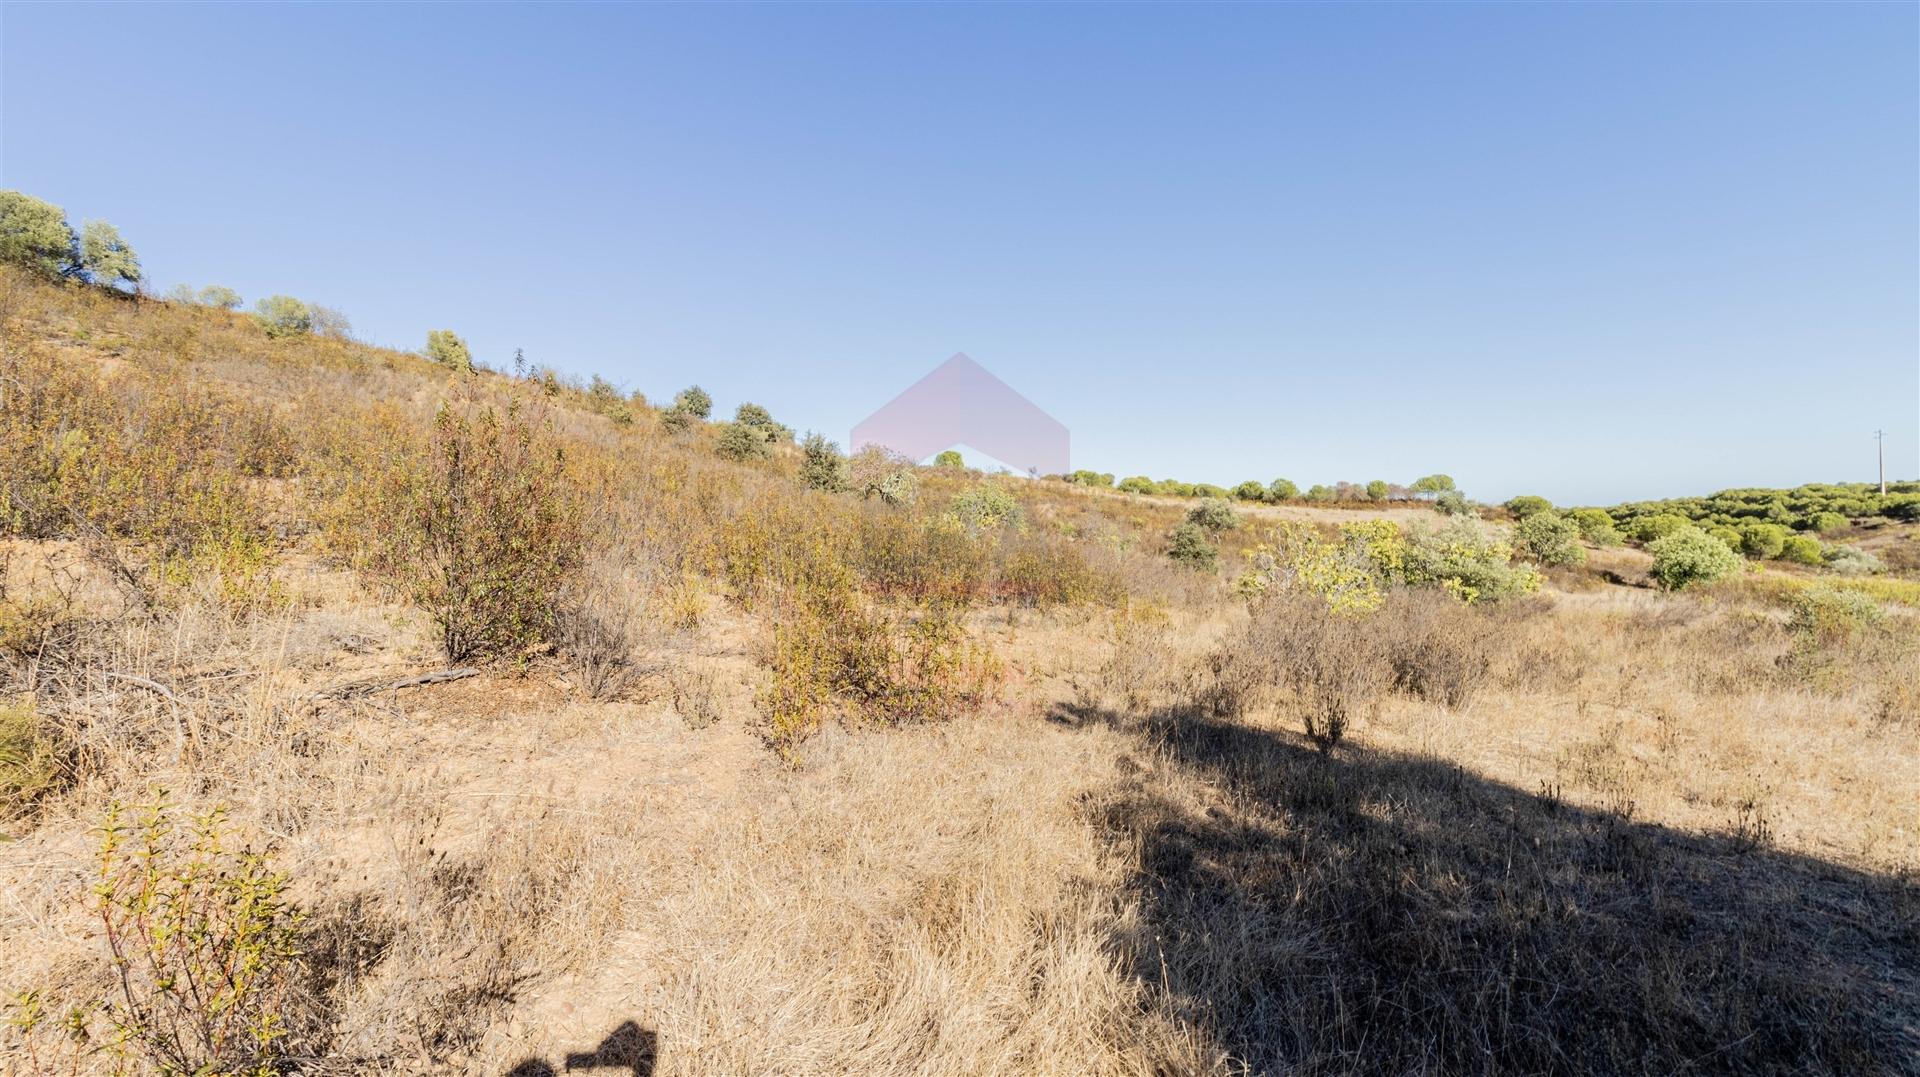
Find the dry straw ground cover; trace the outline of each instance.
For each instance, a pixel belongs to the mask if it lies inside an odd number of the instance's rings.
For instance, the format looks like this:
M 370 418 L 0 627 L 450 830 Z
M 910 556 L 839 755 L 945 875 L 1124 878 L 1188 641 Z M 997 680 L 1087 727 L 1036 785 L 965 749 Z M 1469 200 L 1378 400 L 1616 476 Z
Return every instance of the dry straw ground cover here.
M 645 405 L 545 378 L 463 373 L 341 339 L 269 339 L 244 318 L 8 278 L 0 279 L 0 831 L 0 989 L 9 1001 L 0 1072 L 735 1073 L 1895 1073 L 1920 1071 L 1920 634 L 1900 576 L 1851 581 L 1774 570 L 1675 594 L 1647 586 L 1645 554 L 1616 549 L 1546 573 L 1539 594 L 1464 604 L 1444 589 L 1375 574 L 1358 613 L 1297 590 L 1303 545 L 1262 553 L 1276 524 L 1305 528 L 1335 579 L 1396 532 L 1332 532 L 1361 513 L 1248 512 L 1216 538 L 1225 563 L 1208 575 L 1163 556 L 1185 505 L 1063 487 L 928 470 L 909 505 L 805 489 L 792 445 L 740 464 L 718 458 L 702 425 L 674 433 Z

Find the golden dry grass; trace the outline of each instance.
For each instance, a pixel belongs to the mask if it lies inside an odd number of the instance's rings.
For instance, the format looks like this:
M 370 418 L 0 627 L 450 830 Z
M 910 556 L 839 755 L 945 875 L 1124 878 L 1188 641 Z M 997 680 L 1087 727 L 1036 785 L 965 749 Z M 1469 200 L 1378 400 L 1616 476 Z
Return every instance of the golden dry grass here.
M 874 719 L 827 721 L 785 755 L 768 750 L 763 708 L 776 654 L 770 579 L 810 564 L 777 522 L 864 509 L 795 490 L 786 457 L 752 469 L 717 463 L 702 447 L 581 410 L 562 392 L 555 427 L 584 453 L 619 453 L 617 540 L 594 549 L 602 599 L 631 603 L 624 683 L 608 692 L 567 651 L 509 655 L 456 682 L 363 691 L 445 665 L 429 617 L 338 557 L 310 517 L 310 478 L 256 482 L 276 534 L 262 602 L 237 603 L 219 570 L 188 574 L 143 606 L 96 544 L 58 536 L 3 539 L 7 607 L 43 629 L 32 661 L 14 652 L 0 694 L 33 698 L 68 770 L 5 826 L 0 858 L 0 994 L 38 988 L 57 1006 L 110 994 L 111 979 L 85 898 L 101 809 L 164 788 L 186 808 L 227 805 L 237 838 L 271 854 L 307 915 L 285 1066 L 300 1073 L 541 1074 L 594 1065 L 652 1074 L 1915 1072 L 1920 1046 L 1920 632 L 1908 609 L 1853 637 L 1812 641 L 1790 630 L 1773 583 L 1670 596 L 1644 588 L 1644 555 L 1604 551 L 1533 603 L 1446 615 L 1437 647 L 1466 647 L 1459 703 L 1389 692 L 1332 753 L 1316 752 L 1259 670 L 1273 656 L 1231 651 L 1250 618 L 1221 582 L 1168 566 L 1155 545 L 1181 508 L 1038 483 L 1021 491 L 1030 526 L 1122 590 L 1038 602 L 982 597 L 956 615 L 1004 667 L 998 691 L 974 713 L 896 729 Z M 57 354 L 122 379 L 168 370 L 294 421 L 301 401 L 329 397 L 338 413 L 422 424 L 446 387 L 424 361 L 337 341 L 273 344 L 227 315 L 129 304 L 12 283 L 7 347 Z M 0 1038 L 0 1071 L 54 1071 L 61 1045 Z M 828 528 L 813 534 L 838 565 L 872 555 Z M 968 480 L 934 475 L 921 492 L 929 515 Z M 342 431 L 300 427 L 303 460 Z M 881 531 L 910 566 L 928 549 Z M 146 551 L 128 538 L 110 549 L 136 569 Z M 911 577 L 957 588 L 952 564 Z M 909 571 L 891 564 L 853 570 L 861 581 Z M 1006 552 L 971 552 L 989 580 Z

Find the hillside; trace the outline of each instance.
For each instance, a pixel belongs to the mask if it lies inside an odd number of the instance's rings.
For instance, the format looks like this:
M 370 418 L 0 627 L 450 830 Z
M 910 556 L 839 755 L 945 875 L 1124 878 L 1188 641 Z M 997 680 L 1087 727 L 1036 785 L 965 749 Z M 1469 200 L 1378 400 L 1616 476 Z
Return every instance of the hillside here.
M 726 422 L 538 371 L 492 373 L 307 332 L 272 337 L 250 316 L 0 271 L 0 953 L 0 994 L 13 1000 L 0 1072 L 46 1072 L 653 1074 L 1920 1072 L 1920 524 L 1858 488 L 1579 511 L 1473 505 L 1437 489 L 1375 504 L 1255 497 L 1229 503 L 841 455 L 761 414 Z

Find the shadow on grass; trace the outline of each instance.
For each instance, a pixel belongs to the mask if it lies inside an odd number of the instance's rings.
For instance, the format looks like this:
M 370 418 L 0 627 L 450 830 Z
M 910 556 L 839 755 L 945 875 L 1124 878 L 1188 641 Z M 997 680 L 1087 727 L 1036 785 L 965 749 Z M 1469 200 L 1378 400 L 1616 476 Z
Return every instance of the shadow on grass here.
M 593 1050 L 566 1054 L 560 1071 L 544 1059 L 534 1058 L 523 1060 L 507 1071 L 506 1077 L 557 1077 L 558 1073 L 610 1069 L 623 1071 L 635 1077 L 651 1077 L 658 1059 L 657 1034 L 642 1028 L 634 1021 L 626 1021 L 613 1030 Z
M 1701 836 L 1631 821 L 1630 814 L 1580 810 L 1431 759 L 1345 750 L 1326 758 L 1290 735 L 1188 713 L 1165 713 L 1146 724 L 1155 751 L 1094 808 L 1097 821 L 1135 860 L 1134 884 L 1149 916 L 1129 948 L 1136 975 L 1255 1073 L 1920 1073 L 1920 894 L 1912 880 L 1881 878 L 1734 837 Z M 1055 714 L 1068 724 L 1121 719 L 1086 709 Z

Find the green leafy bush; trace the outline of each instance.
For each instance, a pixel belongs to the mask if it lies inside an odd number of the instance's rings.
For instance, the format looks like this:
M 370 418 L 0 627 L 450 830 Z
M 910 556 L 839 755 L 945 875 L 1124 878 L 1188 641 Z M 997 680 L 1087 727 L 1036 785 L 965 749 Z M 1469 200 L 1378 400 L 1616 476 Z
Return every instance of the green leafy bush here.
M 706 420 L 711 414 L 712 401 L 708 393 L 697 385 L 692 385 L 677 394 L 674 401 L 673 408 L 699 420 Z
M 1739 526 L 1740 548 L 1748 557 L 1758 560 L 1769 559 L 1779 556 L 1789 535 L 1787 529 L 1781 525 L 1757 521 L 1749 521 Z
M 428 334 L 425 354 L 430 360 L 462 372 L 471 372 L 473 367 L 470 349 L 464 340 L 451 330 L 431 330 Z
M 1452 489 L 1438 494 L 1433 503 L 1434 510 L 1442 515 L 1449 516 L 1467 516 L 1473 513 L 1472 507 L 1463 494 Z
M 1277 478 L 1268 485 L 1268 500 L 1275 502 L 1282 502 L 1298 498 L 1300 491 L 1296 484 L 1285 478 Z
M 1235 499 L 1249 501 L 1263 501 L 1267 499 L 1268 493 L 1267 487 L 1259 481 L 1251 480 L 1239 484 L 1232 490 L 1232 495 Z
M 79 241 L 60 207 L 14 190 L 0 191 L 0 261 L 23 267 L 50 281 L 79 273 Z
M 199 291 L 196 300 L 201 305 L 228 310 L 236 310 L 242 305 L 243 299 L 239 293 L 228 287 L 217 285 L 209 285 Z
M 1819 565 L 1824 563 L 1824 548 L 1817 539 L 1802 535 L 1788 535 L 1783 543 L 1779 555 L 1779 559 L 1791 563 L 1805 565 Z
M 1186 521 L 1215 534 L 1231 529 L 1236 525 L 1238 518 L 1231 505 L 1226 501 L 1216 498 L 1209 498 L 1188 511 Z
M 1438 495 L 1457 490 L 1455 480 L 1449 475 L 1437 473 L 1416 480 L 1409 488 L 1416 494 Z
M 1368 482 L 1365 488 L 1367 497 L 1371 500 L 1377 501 L 1386 500 L 1390 492 L 1390 486 L 1386 481 L 1377 479 Z
M 1305 496 L 1307 500 L 1314 502 L 1328 502 L 1335 499 L 1335 491 L 1331 487 L 1321 484 L 1315 484 L 1309 488 Z
M 1634 520 L 1631 524 L 1629 533 L 1634 541 L 1644 544 L 1649 544 L 1689 526 L 1689 521 L 1683 515 L 1669 514 L 1656 514 Z
M 1597 508 L 1579 508 L 1571 511 L 1568 516 L 1578 527 L 1581 539 L 1601 547 L 1619 546 L 1624 539 L 1613 518 L 1606 510 Z
M 1549 510 L 1527 516 L 1515 528 L 1516 545 L 1522 554 L 1539 564 L 1551 567 L 1561 567 L 1583 563 L 1586 559 L 1586 552 L 1580 541 L 1580 530 L 1578 524 Z
M 835 443 L 818 433 L 809 433 L 801 444 L 802 458 L 799 473 L 800 479 L 807 487 L 832 493 L 845 492 L 850 486 L 847 461 Z
M 1212 571 L 1217 569 L 1220 551 L 1209 539 L 1209 531 L 1198 523 L 1187 521 L 1176 526 L 1169 535 L 1168 556 L 1175 561 L 1196 569 Z
M 1427 524 L 1415 524 L 1407 533 L 1401 573 L 1408 584 L 1440 586 L 1463 601 L 1496 601 L 1538 591 L 1541 582 L 1539 574 L 1529 567 L 1511 564 L 1512 549 L 1495 531 L 1473 516 L 1456 516 L 1437 527 Z
M 1743 559 L 1720 540 L 1689 524 L 1685 524 L 1654 541 L 1647 547 L 1655 559 L 1649 573 L 1662 589 L 1678 590 L 1699 584 L 1710 583 L 1739 573 L 1744 567 Z
M 1509 499 L 1503 506 L 1510 514 L 1519 519 L 1524 519 L 1535 514 L 1552 510 L 1552 503 L 1545 498 L 1533 495 L 1520 495 Z
M 1119 481 L 1118 489 L 1124 492 L 1140 494 L 1151 494 L 1155 492 L 1155 482 L 1146 476 L 1130 476 Z
M 724 458 L 735 461 L 746 461 L 766 458 L 771 455 L 772 449 L 768 430 L 763 427 L 740 421 L 732 421 L 721 426 L 715 445 L 716 451 Z
M 223 811 L 215 809 L 182 828 L 165 797 L 131 812 L 114 804 L 103 824 L 93 905 L 116 971 L 114 996 L 103 1008 L 115 1031 L 101 1043 L 104 1053 L 135 1056 L 162 1074 L 264 1077 L 282 1072 L 290 996 L 294 990 L 301 913 L 288 901 L 288 878 L 273 871 L 262 854 L 228 850 Z
M 270 338 L 277 339 L 305 335 L 311 331 L 313 324 L 312 311 L 308 304 L 290 296 L 274 295 L 257 301 L 254 316 L 256 321 Z
M 81 272 L 90 281 L 101 286 L 118 288 L 123 285 L 137 288 L 143 278 L 140 263 L 134 250 L 123 238 L 116 227 L 103 220 L 89 220 L 83 223 L 81 234 Z
M 1737 528 L 1724 524 L 1714 524 L 1703 528 L 1708 533 L 1725 544 L 1734 551 L 1739 552 L 1743 551 L 1743 536 Z
M 1844 530 L 1850 525 L 1846 516 L 1836 512 L 1826 511 L 1815 513 L 1808 518 L 1807 525 L 1808 529 L 1818 534 L 1830 534 Z
M 960 469 L 965 467 L 965 462 L 961 453 L 956 450 L 949 449 L 938 453 L 934 459 L 934 466 L 941 468 Z

